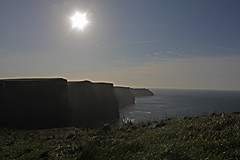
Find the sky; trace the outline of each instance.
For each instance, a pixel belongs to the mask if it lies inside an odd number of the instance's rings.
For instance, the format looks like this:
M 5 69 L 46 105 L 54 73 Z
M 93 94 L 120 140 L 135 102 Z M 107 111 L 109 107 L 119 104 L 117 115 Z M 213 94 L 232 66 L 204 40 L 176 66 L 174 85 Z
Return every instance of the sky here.
M 240 90 L 240 0 L 234 0 L 111 0 L 0 0 L 0 79 L 11 78 L 61 77 L 70 80 L 90 80 L 94 82 L 110 82 L 117 86 L 143 87 L 150 88 L 172 88 L 195 89 L 211 89 Z M 72 28 L 71 18 L 76 11 L 87 14 L 88 23 L 83 30 Z

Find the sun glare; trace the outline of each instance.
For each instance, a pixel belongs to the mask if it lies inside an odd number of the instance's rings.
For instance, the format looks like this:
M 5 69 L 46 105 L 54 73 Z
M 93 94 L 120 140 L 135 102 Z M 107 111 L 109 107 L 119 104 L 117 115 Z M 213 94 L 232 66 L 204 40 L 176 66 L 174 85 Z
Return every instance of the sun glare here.
M 83 30 L 84 27 L 88 22 L 86 18 L 86 13 L 82 14 L 81 14 L 78 12 L 76 12 L 74 16 L 71 17 L 72 23 L 72 28 L 77 28 Z

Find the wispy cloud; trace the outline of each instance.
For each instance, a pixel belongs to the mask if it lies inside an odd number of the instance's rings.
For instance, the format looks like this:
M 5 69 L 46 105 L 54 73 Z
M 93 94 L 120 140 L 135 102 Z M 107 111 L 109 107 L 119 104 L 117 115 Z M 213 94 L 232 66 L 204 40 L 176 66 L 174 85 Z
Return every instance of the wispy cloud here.
M 219 49 L 223 50 L 227 50 L 236 51 L 240 51 L 240 48 L 229 48 L 221 46 L 215 46 L 213 47 Z M 240 45 L 239 44 L 239 46 L 240 46 Z
M 166 54 L 176 54 L 176 52 L 168 51 L 167 50 Z
M 176 55 L 180 55 L 176 52 L 170 51 L 164 51 L 162 52 L 155 52 L 152 54 L 146 54 L 145 57 L 150 60 L 159 60 L 161 58 L 167 58 L 172 57 L 173 58 L 180 57 Z
M 156 52 L 153 54 L 157 56 L 162 54 L 163 53 Z
M 143 41 L 136 41 L 126 42 L 124 43 L 131 44 L 137 44 L 148 43 L 152 43 L 160 41 L 161 40 L 147 40 Z
M 112 42 L 105 43 L 105 47 L 111 48 L 120 47 L 123 45 L 139 44 L 145 44 L 156 43 L 160 41 L 166 41 L 163 39 L 160 39 L 156 40 L 149 40 L 135 41 L 129 41 L 123 42 L 125 41 L 119 42 L 114 42 L 116 43 Z

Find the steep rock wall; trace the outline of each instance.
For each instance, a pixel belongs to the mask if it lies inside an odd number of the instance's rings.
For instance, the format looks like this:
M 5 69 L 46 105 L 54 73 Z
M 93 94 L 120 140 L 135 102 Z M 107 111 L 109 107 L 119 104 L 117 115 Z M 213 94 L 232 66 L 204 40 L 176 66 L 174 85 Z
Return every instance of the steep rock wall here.
M 107 83 L 92 83 L 89 81 L 82 81 L 80 82 L 68 82 L 69 95 L 70 101 L 73 111 L 72 113 L 73 117 L 73 125 L 76 126 L 94 126 L 99 124 L 104 121 L 109 120 L 120 118 L 119 117 L 117 102 L 116 98 L 113 92 L 113 84 Z
M 118 104 L 120 107 L 130 105 L 135 103 L 135 97 L 132 93 L 130 88 L 128 87 L 114 87 L 113 89 L 114 93 L 116 96 L 118 103 Z
M 0 80 L 0 126 L 3 127 L 23 129 L 40 129 L 62 127 L 71 126 L 71 110 L 69 102 L 68 95 L 67 80 L 59 78 L 54 79 L 18 79 Z
M 153 96 L 154 95 L 153 92 L 152 92 L 148 89 L 144 88 L 140 88 L 134 89 L 132 87 L 131 91 L 135 97 L 148 96 Z

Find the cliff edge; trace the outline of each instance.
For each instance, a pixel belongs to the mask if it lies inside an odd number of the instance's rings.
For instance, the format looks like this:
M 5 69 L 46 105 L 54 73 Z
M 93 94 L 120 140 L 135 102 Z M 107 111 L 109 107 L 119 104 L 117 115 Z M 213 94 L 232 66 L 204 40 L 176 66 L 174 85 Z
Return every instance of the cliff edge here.
M 121 107 L 133 104 L 135 103 L 135 97 L 132 93 L 130 87 L 114 87 L 113 90 L 118 102 L 118 106 Z
M 152 96 L 155 94 L 148 89 L 144 88 L 131 88 L 131 90 L 132 94 L 136 97 L 147 96 Z

